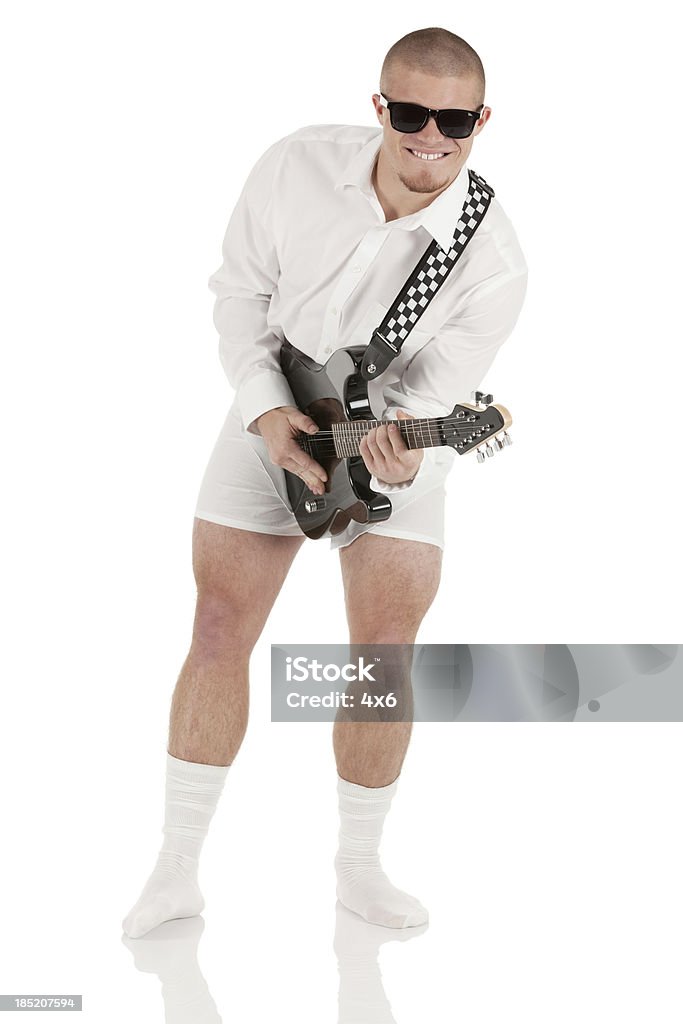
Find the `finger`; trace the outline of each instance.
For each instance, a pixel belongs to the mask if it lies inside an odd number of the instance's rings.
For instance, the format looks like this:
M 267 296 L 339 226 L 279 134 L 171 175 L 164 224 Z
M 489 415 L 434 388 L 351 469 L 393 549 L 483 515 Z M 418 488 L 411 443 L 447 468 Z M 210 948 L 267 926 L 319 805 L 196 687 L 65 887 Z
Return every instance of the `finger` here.
M 366 467 L 370 473 L 375 473 L 375 465 L 374 458 L 369 447 L 368 436 L 366 435 L 361 438 L 359 445 L 359 451 Z
M 298 410 L 289 414 L 289 422 L 298 430 L 304 431 L 308 433 L 314 433 L 318 431 L 319 427 L 311 417 Z
M 292 459 L 284 464 L 284 468 L 303 481 L 310 490 L 317 494 L 324 494 L 325 486 L 319 476 L 305 468 L 299 467 Z
M 409 450 L 402 436 L 398 425 L 392 422 L 387 425 L 387 458 L 399 459 Z
M 278 446 L 279 464 L 284 465 L 285 460 L 289 459 L 295 464 L 297 468 L 310 472 L 320 477 L 323 481 L 327 479 L 327 474 L 323 467 L 302 448 L 296 439 L 289 437 L 281 438 Z
M 386 460 L 396 460 L 401 449 L 397 446 L 403 443 L 399 435 L 397 442 L 396 437 L 399 433 L 398 428 L 392 424 L 388 424 L 378 428 L 377 433 L 377 444 L 382 454 Z M 405 450 L 405 444 L 402 449 Z
M 295 444 L 285 447 L 284 456 L 290 460 L 296 472 L 300 474 L 305 473 L 316 477 L 323 483 L 327 478 L 327 473 L 319 463 L 307 454 L 300 448 Z
M 373 428 L 363 439 L 365 443 L 370 461 L 369 469 L 376 474 L 386 468 L 386 462 L 382 451 L 379 446 L 377 439 L 378 428 Z
M 398 424 L 396 424 L 396 436 L 399 442 L 398 446 L 399 450 L 408 450 L 408 446 L 405 440 L 405 437 L 399 428 Z M 402 420 L 406 420 L 415 419 L 416 417 L 411 414 L 406 413 L 404 410 L 400 409 L 397 412 L 397 419 Z
M 303 454 L 298 454 L 291 457 L 291 463 L 296 473 L 300 475 L 306 474 L 307 476 L 316 478 L 319 482 L 324 483 L 328 478 L 327 473 L 319 463 Z

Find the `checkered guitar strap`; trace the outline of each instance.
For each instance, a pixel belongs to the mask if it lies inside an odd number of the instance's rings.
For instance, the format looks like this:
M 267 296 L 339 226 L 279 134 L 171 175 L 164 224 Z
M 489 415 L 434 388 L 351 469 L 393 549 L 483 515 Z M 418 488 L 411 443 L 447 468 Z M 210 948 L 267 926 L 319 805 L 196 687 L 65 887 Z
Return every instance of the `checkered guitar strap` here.
M 365 380 L 377 378 L 398 354 L 408 335 L 454 266 L 485 216 L 495 192 L 487 182 L 469 168 L 469 188 L 449 251 L 444 251 L 434 239 L 409 276 L 383 321 L 375 331 L 365 351 L 361 366 L 361 375 Z

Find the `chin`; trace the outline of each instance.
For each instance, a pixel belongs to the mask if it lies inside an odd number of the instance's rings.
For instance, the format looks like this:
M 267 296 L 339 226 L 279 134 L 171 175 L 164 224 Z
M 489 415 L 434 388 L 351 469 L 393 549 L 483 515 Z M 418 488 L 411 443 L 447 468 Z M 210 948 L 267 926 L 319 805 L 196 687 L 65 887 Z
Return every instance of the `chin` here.
M 440 181 L 432 181 L 428 183 L 422 180 L 408 179 L 400 175 L 401 183 L 411 192 L 423 194 L 430 194 L 446 187 L 451 182 L 447 179 Z

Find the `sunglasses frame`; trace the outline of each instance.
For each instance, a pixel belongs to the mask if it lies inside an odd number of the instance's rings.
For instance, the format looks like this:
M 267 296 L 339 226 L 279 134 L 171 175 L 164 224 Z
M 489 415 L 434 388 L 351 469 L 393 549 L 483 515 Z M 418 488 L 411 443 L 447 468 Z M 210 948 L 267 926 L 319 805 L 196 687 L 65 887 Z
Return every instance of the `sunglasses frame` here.
M 484 108 L 482 103 L 477 111 L 464 110 L 459 108 L 444 108 L 441 110 L 435 110 L 423 106 L 419 104 L 406 101 L 389 101 L 380 91 L 379 95 L 389 111 L 391 124 L 392 128 L 404 134 L 413 134 L 423 129 L 428 123 L 430 118 L 434 117 L 437 127 L 441 134 L 448 138 L 468 138 L 474 130 Z M 405 105 L 415 106 L 427 114 L 421 125 L 409 132 L 405 132 L 395 127 L 393 120 L 392 108 L 398 105 Z M 476 119 L 466 136 L 450 136 L 442 130 L 439 120 L 439 115 L 443 113 L 450 113 L 454 111 L 460 113 L 464 113 Z

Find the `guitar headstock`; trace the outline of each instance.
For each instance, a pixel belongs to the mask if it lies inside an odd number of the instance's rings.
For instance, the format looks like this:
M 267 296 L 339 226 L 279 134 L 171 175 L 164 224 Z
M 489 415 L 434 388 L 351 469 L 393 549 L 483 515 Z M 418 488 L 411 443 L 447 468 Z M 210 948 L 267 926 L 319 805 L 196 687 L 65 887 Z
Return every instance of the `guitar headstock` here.
M 449 415 L 440 421 L 444 442 L 453 448 L 459 454 L 465 454 L 476 449 L 478 461 L 484 463 L 486 456 L 492 456 L 506 446 L 512 444 L 512 440 L 506 430 L 512 423 L 511 415 L 505 407 L 493 403 L 492 395 L 477 391 L 472 394 L 473 403 L 457 404 Z

